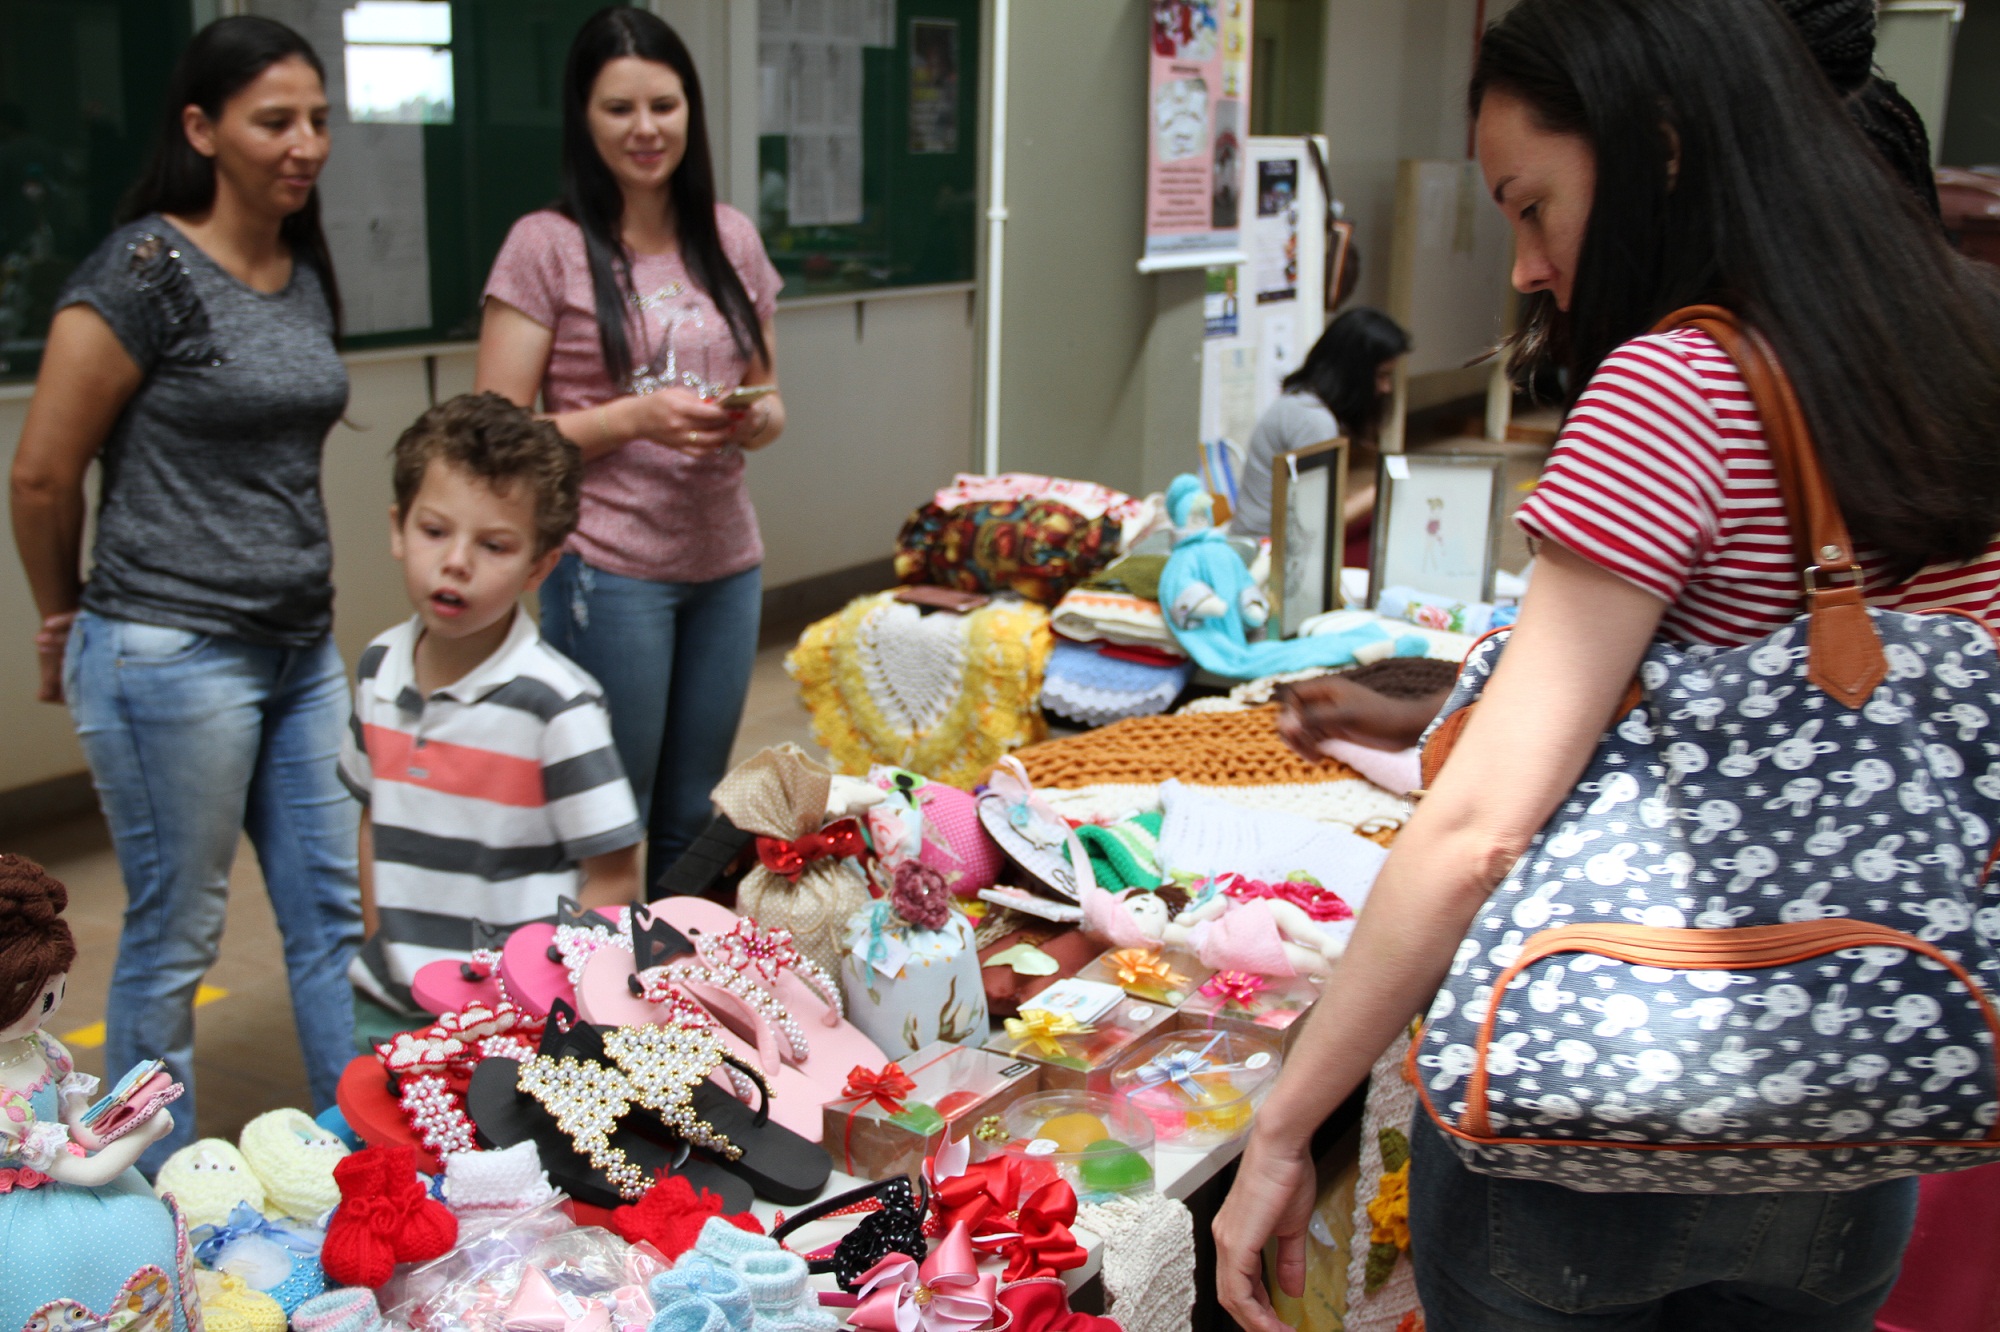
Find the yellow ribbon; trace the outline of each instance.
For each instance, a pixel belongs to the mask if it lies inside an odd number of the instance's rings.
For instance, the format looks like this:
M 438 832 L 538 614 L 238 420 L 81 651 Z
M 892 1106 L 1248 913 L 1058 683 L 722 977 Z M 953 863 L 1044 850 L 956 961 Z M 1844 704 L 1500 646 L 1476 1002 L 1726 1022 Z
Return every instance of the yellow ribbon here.
M 1191 979 L 1173 970 L 1158 950 L 1129 948 L 1110 953 L 1105 960 L 1113 968 L 1121 986 L 1129 988 L 1139 984 L 1160 993 L 1189 987 Z
M 1040 1054 L 1052 1057 L 1063 1054 L 1062 1037 L 1094 1033 L 1095 1027 L 1077 1021 L 1073 1015 L 1042 1009 L 1029 1009 L 1019 1017 L 1006 1019 L 1004 1025 L 1007 1035 L 1017 1043 L 1032 1044 Z

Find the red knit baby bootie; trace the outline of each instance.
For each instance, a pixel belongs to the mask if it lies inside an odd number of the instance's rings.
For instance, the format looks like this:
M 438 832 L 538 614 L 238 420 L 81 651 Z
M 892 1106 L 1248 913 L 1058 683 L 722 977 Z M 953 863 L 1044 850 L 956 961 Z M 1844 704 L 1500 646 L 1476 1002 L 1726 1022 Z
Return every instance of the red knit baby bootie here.
M 396 1260 L 390 1234 L 401 1209 L 384 1192 L 386 1148 L 371 1148 L 350 1154 L 335 1165 L 333 1173 L 342 1198 L 329 1223 L 320 1261 L 332 1285 L 377 1288 L 390 1279 Z M 410 1150 L 405 1146 L 401 1150 L 407 1158 Z
M 417 1176 L 413 1149 L 404 1146 L 392 1149 L 402 1155 L 385 1164 L 385 1190 L 400 1212 L 400 1218 L 389 1237 L 397 1262 L 422 1262 L 441 1257 L 452 1249 L 457 1237 L 457 1218 L 446 1206 L 431 1196 Z

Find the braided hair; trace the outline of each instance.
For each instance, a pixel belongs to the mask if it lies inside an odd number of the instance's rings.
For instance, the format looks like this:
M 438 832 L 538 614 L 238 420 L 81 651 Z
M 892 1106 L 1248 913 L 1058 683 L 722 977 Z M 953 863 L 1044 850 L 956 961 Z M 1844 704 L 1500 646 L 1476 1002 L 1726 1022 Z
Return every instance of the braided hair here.
M 1920 114 L 1892 82 L 1875 74 L 1873 66 L 1877 23 L 1875 0 L 1776 0 L 1779 7 L 1796 28 L 1821 69 L 1840 96 L 1844 109 L 1894 175 L 1938 217 L 1939 209 L 1928 136 Z
M 77 952 L 71 931 L 61 915 L 67 904 L 67 889 L 36 863 L 12 854 L 0 854 L 0 1029 L 18 1022 L 52 979 L 72 968 Z

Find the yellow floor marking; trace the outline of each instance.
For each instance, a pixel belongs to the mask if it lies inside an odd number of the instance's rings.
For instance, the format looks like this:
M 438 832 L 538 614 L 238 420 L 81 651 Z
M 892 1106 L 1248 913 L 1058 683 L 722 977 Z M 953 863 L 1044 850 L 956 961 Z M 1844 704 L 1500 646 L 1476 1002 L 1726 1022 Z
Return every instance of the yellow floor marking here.
M 93 1049 L 103 1046 L 106 1036 L 105 1023 L 101 1020 L 61 1035 L 61 1039 L 66 1046 L 74 1048 Z M 229 992 L 224 988 L 203 984 L 198 987 L 194 1002 L 196 1008 L 228 997 Z

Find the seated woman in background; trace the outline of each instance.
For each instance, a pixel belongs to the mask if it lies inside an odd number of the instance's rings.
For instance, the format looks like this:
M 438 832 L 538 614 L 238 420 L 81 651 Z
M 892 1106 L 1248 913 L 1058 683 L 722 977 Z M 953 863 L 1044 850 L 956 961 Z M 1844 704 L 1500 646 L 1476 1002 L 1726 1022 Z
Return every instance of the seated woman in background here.
M 1334 319 L 1307 354 L 1302 365 L 1282 382 L 1283 393 L 1263 414 L 1251 436 L 1248 457 L 1229 528 L 1232 534 L 1264 536 L 1270 533 L 1273 466 L 1278 456 L 1341 436 L 1350 441 L 1349 467 L 1351 480 L 1344 511 L 1348 539 L 1343 565 L 1366 567 L 1376 492 L 1374 479 L 1377 436 L 1383 405 L 1391 391 L 1394 362 L 1410 350 L 1409 336 L 1393 319 L 1375 308 L 1357 307 Z

